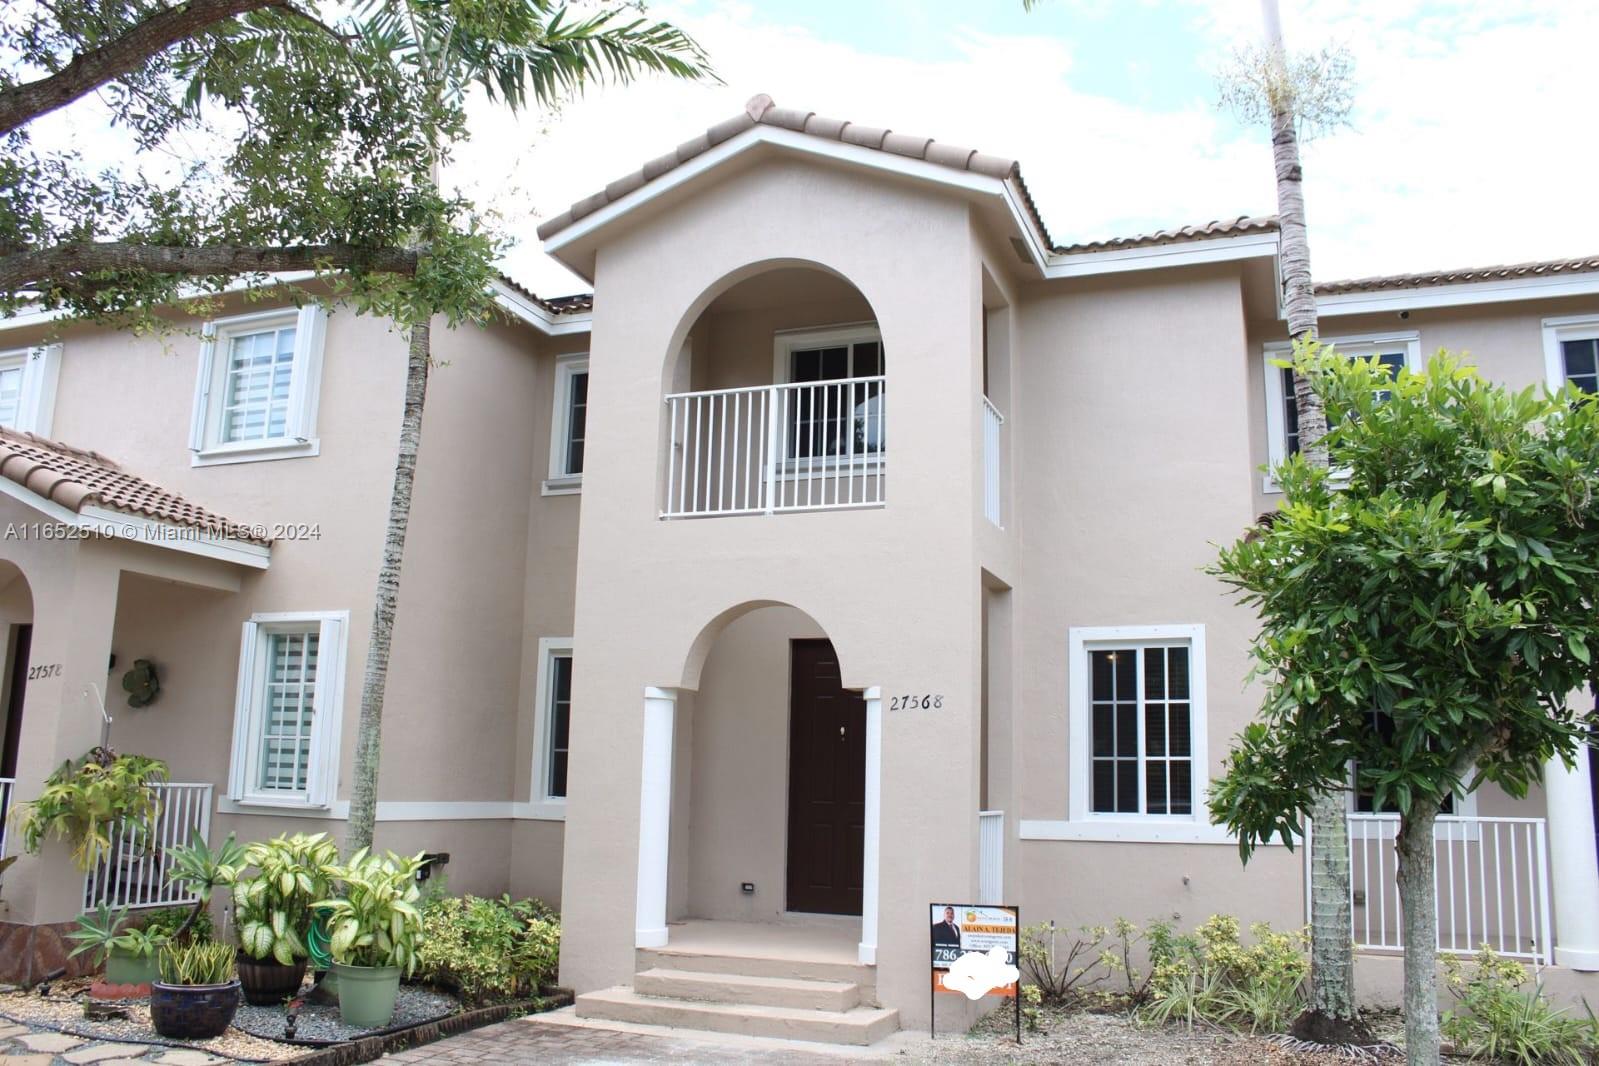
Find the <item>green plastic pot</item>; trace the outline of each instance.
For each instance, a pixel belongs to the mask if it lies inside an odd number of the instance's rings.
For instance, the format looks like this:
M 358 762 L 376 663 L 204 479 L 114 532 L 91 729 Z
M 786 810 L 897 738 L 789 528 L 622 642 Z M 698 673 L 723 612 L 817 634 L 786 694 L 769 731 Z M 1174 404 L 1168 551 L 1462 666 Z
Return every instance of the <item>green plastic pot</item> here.
M 112 948 L 108 955 L 105 968 L 105 982 L 111 985 L 148 985 L 159 977 L 158 964 L 154 955 L 138 955 L 125 952 L 117 948 Z
M 386 1027 L 392 1021 L 400 979 L 400 967 L 370 967 L 334 963 L 331 974 L 336 978 L 341 1016 L 346 1025 L 370 1029 Z

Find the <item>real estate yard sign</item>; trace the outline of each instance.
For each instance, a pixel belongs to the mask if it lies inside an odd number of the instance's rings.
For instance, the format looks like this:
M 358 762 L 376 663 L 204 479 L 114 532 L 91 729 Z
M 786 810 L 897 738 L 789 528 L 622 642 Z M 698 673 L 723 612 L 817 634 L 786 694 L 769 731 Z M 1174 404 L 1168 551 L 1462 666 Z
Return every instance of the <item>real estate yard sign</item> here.
M 1019 911 L 1017 907 L 935 903 L 930 906 L 930 939 L 933 1004 L 936 1011 L 936 992 L 959 993 L 974 1001 L 990 995 L 1008 997 L 1015 1000 L 1017 1039 L 1020 1043 L 1020 1003 L 1018 985 Z

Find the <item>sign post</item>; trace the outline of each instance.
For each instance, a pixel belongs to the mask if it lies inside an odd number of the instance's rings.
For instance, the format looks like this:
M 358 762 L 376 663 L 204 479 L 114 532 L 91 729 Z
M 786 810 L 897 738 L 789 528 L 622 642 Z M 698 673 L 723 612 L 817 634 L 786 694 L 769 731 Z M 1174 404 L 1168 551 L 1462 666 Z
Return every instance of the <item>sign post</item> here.
M 930 1034 L 936 1038 L 936 997 L 939 992 L 961 993 L 973 1002 L 991 994 L 1013 999 L 1017 1043 L 1022 1043 L 1019 986 L 1019 908 L 1012 906 L 989 906 L 935 903 L 930 905 Z

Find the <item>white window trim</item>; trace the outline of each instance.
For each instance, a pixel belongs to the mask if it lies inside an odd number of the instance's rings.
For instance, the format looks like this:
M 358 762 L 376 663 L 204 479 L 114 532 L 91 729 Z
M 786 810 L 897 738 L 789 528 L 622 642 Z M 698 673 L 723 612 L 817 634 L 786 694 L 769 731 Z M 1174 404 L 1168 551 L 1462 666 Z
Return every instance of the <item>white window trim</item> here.
M 349 611 L 275 612 L 253 614 L 244 624 L 241 640 L 232 747 L 227 798 L 237 807 L 330 811 L 335 807 L 344 703 L 344 681 L 349 628 Z M 318 661 L 313 723 L 313 739 L 304 797 L 259 793 L 251 784 L 259 708 L 256 697 L 264 664 L 259 653 L 265 635 L 275 630 L 308 628 L 313 622 L 319 626 Z
M 1286 459 L 1285 395 L 1280 368 L 1273 365 L 1273 361 L 1287 359 L 1293 351 L 1292 341 L 1272 341 L 1263 346 L 1262 362 L 1266 417 L 1267 467 L 1274 468 Z M 1320 338 L 1323 343 L 1352 358 L 1371 356 L 1384 349 L 1391 350 L 1399 344 L 1405 345 L 1405 367 L 1414 373 L 1421 369 L 1420 334 L 1416 331 L 1391 332 Z M 1269 469 L 1262 474 L 1262 491 L 1268 493 L 1280 493 L 1281 489 Z
M 1100 825 L 1113 834 L 1118 828 L 1147 832 L 1150 826 L 1171 826 L 1189 830 L 1210 827 L 1206 803 L 1209 783 L 1207 687 L 1205 627 L 1196 623 L 1140 626 L 1073 627 L 1068 630 L 1068 699 L 1069 723 L 1068 746 L 1068 817 L 1071 822 Z M 1096 648 L 1186 642 L 1190 649 L 1190 732 L 1192 775 L 1194 794 L 1191 814 L 1156 814 L 1092 813 L 1090 799 L 1091 751 L 1088 653 Z M 1187 833 L 1177 833 L 1172 839 L 1184 839 Z
M 882 355 L 882 340 L 880 328 L 873 322 L 857 322 L 818 328 L 810 327 L 778 331 L 774 335 L 774 383 L 782 385 L 793 382 L 793 352 L 817 348 L 841 346 L 864 342 L 876 342 Z M 886 452 L 870 460 L 857 456 L 852 463 L 846 456 L 823 456 L 812 459 L 785 459 L 779 464 L 778 479 L 802 481 L 811 479 L 821 472 L 830 475 L 847 469 L 858 474 L 881 473 L 886 463 Z
M 325 340 L 327 312 L 319 303 L 297 308 L 280 308 L 212 320 L 203 326 L 189 438 L 192 467 L 315 456 L 321 449 L 316 427 Z M 213 401 L 227 341 L 235 334 L 251 332 L 292 321 L 296 328 L 295 349 L 286 435 L 257 441 L 220 443 L 216 440 L 217 420 L 213 415 Z
M 566 798 L 548 796 L 550 772 L 549 743 L 552 728 L 551 699 L 553 693 L 553 660 L 558 656 L 574 657 L 572 637 L 547 637 L 539 639 L 534 712 L 534 731 L 529 802 L 524 816 L 539 819 L 564 821 L 566 816 Z
M 1541 322 L 1546 379 L 1550 391 L 1559 391 L 1566 383 L 1564 357 L 1561 345 L 1563 341 L 1599 339 L 1599 314 L 1545 318 Z
M 565 455 L 567 450 L 570 414 L 570 392 L 574 375 L 589 372 L 589 353 L 574 353 L 558 357 L 556 362 L 554 396 L 549 457 L 549 476 L 542 484 L 542 494 L 547 496 L 577 494 L 581 492 L 582 474 L 570 474 L 565 471 Z M 587 449 L 585 445 L 585 467 L 587 464 Z
M 20 366 L 23 370 L 16 419 L 10 428 L 20 432 L 30 432 L 43 437 L 51 436 L 62 349 L 61 343 L 0 351 L 0 367 Z

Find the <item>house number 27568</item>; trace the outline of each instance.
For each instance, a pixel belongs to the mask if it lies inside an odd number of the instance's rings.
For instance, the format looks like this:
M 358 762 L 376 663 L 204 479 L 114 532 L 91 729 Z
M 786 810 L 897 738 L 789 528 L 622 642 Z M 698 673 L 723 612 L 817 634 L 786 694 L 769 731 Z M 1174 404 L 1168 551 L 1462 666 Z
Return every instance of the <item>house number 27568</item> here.
M 941 694 L 904 694 L 902 695 L 891 695 L 890 711 L 920 709 L 942 709 L 945 697 Z

